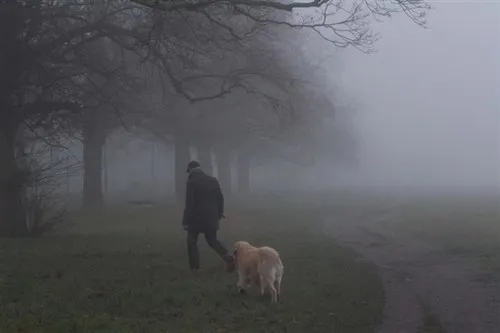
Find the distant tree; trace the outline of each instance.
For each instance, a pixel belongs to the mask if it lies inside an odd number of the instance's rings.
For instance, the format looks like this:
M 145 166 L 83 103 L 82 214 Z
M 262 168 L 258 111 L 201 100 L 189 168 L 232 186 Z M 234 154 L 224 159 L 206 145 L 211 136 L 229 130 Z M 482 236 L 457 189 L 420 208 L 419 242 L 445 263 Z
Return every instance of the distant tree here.
M 87 73 L 80 79 L 79 88 L 85 91 L 81 102 L 86 108 L 86 112 L 72 117 L 72 134 L 81 140 L 83 147 L 83 166 L 84 170 L 83 185 L 83 208 L 92 209 L 98 209 L 104 207 L 103 182 L 103 149 L 107 139 L 116 129 L 133 123 L 141 118 L 144 113 L 141 108 L 148 105 L 143 94 L 144 87 L 140 82 L 139 72 L 127 69 L 124 63 L 124 59 L 120 59 L 123 55 L 119 48 L 108 40 L 104 39 L 87 44 L 82 52 L 87 53 Z
M 344 3 L 327 0 L 282 3 L 271 1 L 252 1 L 242 0 L 220 1 L 159 1 L 137 0 L 136 3 L 155 9 L 155 11 L 143 11 L 140 17 L 141 24 L 125 31 L 115 32 L 127 49 L 132 50 L 158 67 L 164 91 L 171 96 L 178 96 L 186 100 L 188 104 L 175 102 L 168 104 L 183 105 L 180 110 L 173 108 L 168 109 L 173 115 L 169 117 L 172 139 L 175 147 L 176 169 L 176 191 L 181 199 L 185 164 L 189 158 L 189 145 L 195 145 L 199 150 L 198 155 L 208 163 L 210 152 L 216 152 L 218 169 L 227 170 L 230 159 L 228 155 L 229 148 L 227 144 L 215 143 L 215 137 L 201 130 L 199 126 L 192 126 L 188 115 L 189 103 L 201 103 L 226 97 L 236 91 L 251 94 L 267 95 L 269 101 L 276 100 L 270 104 L 282 103 L 285 99 L 276 95 L 287 94 L 288 85 L 296 73 L 288 65 L 283 53 L 290 55 L 283 43 L 278 42 L 284 33 L 297 37 L 299 30 L 312 32 L 336 47 L 355 47 L 364 52 L 371 52 L 378 35 L 371 32 L 367 19 L 371 15 L 378 18 L 402 11 L 418 24 L 424 25 L 427 6 L 423 1 L 403 0 L 396 1 L 394 5 L 368 1 L 353 3 L 351 7 Z M 304 9 L 314 9 L 315 13 L 306 16 Z M 279 47 L 270 48 L 271 42 L 278 43 Z M 264 91 L 273 85 L 271 93 Z M 192 136 L 193 131 L 201 134 Z M 246 158 L 240 158 L 243 165 Z M 229 178 L 221 182 L 231 182 Z M 283 108 L 272 107 L 266 110 Z M 297 15 L 291 15 L 293 9 Z M 289 106 L 287 111 L 294 111 Z
M 88 76 L 91 62 L 81 58 L 91 54 L 86 46 L 106 39 L 158 69 L 156 75 L 162 84 L 162 91 L 174 99 L 166 103 L 173 106 L 162 110 L 171 121 L 169 133 L 176 145 L 176 174 L 181 175 L 191 138 L 187 134 L 191 127 L 183 109 L 184 102 L 178 102 L 177 96 L 188 103 L 216 100 L 236 91 L 258 96 L 271 105 L 285 101 L 290 79 L 281 77 L 284 71 L 272 68 L 280 57 L 277 49 L 270 53 L 268 47 L 257 47 L 262 41 L 275 35 L 277 29 L 310 30 L 334 45 L 341 47 L 353 46 L 367 52 L 371 51 L 378 35 L 371 33 L 367 20 L 370 14 L 381 17 L 402 11 L 418 24 L 423 24 L 427 7 L 423 1 L 399 0 L 394 3 L 382 3 L 372 0 L 356 2 L 349 8 L 346 3 L 327 0 L 283 3 L 265 0 L 254 1 L 244 0 L 215 1 L 211 0 L 185 1 L 167 0 L 103 1 L 98 3 L 88 0 L 50 1 L 38 0 L 20 0 L 0 2 L 0 118 L 0 236 L 20 236 L 28 233 L 22 193 L 26 175 L 20 170 L 14 144 L 22 126 L 44 140 L 74 125 L 74 119 L 81 119 L 81 130 L 90 146 L 98 149 L 89 149 L 87 153 L 93 174 L 97 173 L 99 158 L 105 130 L 90 124 L 103 124 L 100 113 L 111 114 L 108 108 L 116 109 L 109 100 L 109 95 L 118 100 L 115 89 L 104 89 L 107 83 L 122 81 L 115 76 L 94 67 Z M 317 15 L 294 17 L 289 14 L 309 8 L 316 9 Z M 97 193 L 98 180 L 87 182 L 88 193 Z M 93 91 L 88 89 L 95 77 L 99 77 L 99 82 Z M 279 110 L 284 108 L 274 106 L 266 110 Z M 272 94 L 265 91 L 273 85 Z M 150 115 L 146 121 L 155 122 Z

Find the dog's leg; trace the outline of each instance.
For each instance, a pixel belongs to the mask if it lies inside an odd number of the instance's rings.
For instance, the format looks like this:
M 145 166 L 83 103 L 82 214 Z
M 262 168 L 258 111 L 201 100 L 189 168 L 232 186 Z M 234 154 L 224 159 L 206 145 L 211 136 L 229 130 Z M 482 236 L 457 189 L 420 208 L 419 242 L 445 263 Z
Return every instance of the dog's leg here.
M 274 283 L 269 283 L 269 288 L 271 296 L 271 300 L 273 303 L 277 303 L 277 291 L 274 285 Z
M 245 286 L 246 278 L 243 271 L 239 270 L 238 273 L 238 278 L 237 287 L 238 291 L 240 294 L 244 294 L 246 293 Z
M 275 282 L 274 280 L 276 291 L 277 291 L 277 295 L 278 301 L 281 297 L 281 285 L 284 269 L 284 268 L 281 264 L 281 267 L 279 268 L 275 277 Z
M 249 289 L 251 287 L 252 279 L 247 277 L 246 280 L 246 289 Z
M 261 275 L 260 275 L 259 279 L 260 283 L 259 281 L 261 296 L 264 296 L 265 294 L 265 287 L 266 285 L 264 277 Z
M 276 288 L 277 299 L 279 300 L 281 292 L 280 290 L 281 288 L 281 278 L 279 278 L 275 280 L 274 284 L 275 290 Z

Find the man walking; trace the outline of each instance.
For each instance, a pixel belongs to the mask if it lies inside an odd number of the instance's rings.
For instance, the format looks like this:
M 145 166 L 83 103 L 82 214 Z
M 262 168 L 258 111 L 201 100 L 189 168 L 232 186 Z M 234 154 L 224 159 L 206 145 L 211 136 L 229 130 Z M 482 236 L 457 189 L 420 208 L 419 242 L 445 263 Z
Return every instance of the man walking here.
M 197 271 L 199 268 L 199 253 L 197 245 L 198 235 L 204 234 L 206 241 L 211 248 L 226 262 L 228 271 L 234 270 L 234 258 L 229 253 L 222 243 L 217 238 L 217 233 L 219 226 L 219 221 L 224 217 L 224 198 L 219 183 L 217 179 L 204 173 L 201 168 L 199 162 L 195 161 L 191 161 L 188 165 L 187 171 L 189 175 L 187 181 L 185 205 L 183 219 L 183 224 L 184 228 L 187 232 L 187 244 L 189 260 L 189 264 L 192 271 Z

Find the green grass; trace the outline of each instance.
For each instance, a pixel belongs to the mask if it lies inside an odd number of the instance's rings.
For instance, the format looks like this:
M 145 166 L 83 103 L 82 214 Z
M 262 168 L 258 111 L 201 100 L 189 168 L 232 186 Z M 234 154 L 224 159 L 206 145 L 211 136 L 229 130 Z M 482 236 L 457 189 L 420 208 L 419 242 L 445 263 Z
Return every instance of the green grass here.
M 184 237 L 178 214 L 171 208 L 110 209 L 104 214 L 81 214 L 74 216 L 71 225 L 59 232 L 39 239 L 0 240 L 0 332 L 58 333 L 85 332 L 93 333 L 184 332 L 314 332 L 371 333 L 382 317 L 383 288 L 375 266 L 360 259 L 357 254 L 336 244 L 330 239 L 318 234 L 314 222 L 319 219 L 306 209 L 287 210 L 268 208 L 262 210 L 250 209 L 228 212 L 228 219 L 222 223 L 221 238 L 229 247 L 234 241 L 244 239 L 254 243 L 274 246 L 280 251 L 285 267 L 282 290 L 282 303 L 271 305 L 268 298 L 262 299 L 255 288 L 245 296 L 236 294 L 236 275 L 225 273 L 223 263 L 206 245 L 203 238 L 200 239 L 202 271 L 194 278 L 188 273 Z

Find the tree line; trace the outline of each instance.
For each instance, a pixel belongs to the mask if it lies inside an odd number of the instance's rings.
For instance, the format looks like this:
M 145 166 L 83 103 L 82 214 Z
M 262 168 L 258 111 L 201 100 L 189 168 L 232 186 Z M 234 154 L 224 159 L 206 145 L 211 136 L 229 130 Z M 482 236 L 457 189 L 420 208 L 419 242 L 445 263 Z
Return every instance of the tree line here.
M 236 153 L 238 162 L 238 188 L 244 193 L 250 190 L 250 163 L 256 157 L 281 156 L 299 163 L 310 163 L 303 158 L 319 138 L 315 135 L 318 124 L 326 117 L 333 116 L 335 109 L 319 62 L 311 62 L 307 43 L 312 38 L 320 38 L 331 47 L 355 47 L 364 52 L 371 52 L 378 37 L 369 27 L 368 16 L 387 17 L 396 12 L 403 12 L 418 24 L 423 25 L 427 6 L 423 1 L 399 0 L 391 5 L 369 0 L 350 4 L 328 0 L 283 3 L 265 0 L 192 1 L 158 0 L 105 0 L 98 2 L 87 0 L 22 0 L 0 2 L 0 228 L 0 236 L 23 236 L 40 234 L 48 223 L 42 215 L 49 196 L 41 194 L 40 184 L 59 177 L 56 165 L 36 166 L 36 158 L 28 155 L 29 145 L 60 146 L 69 140 L 79 140 L 83 148 L 82 164 L 84 172 L 82 205 L 86 208 L 99 208 L 103 206 L 102 176 L 103 148 L 108 137 L 118 129 L 123 129 L 175 147 L 176 194 L 182 199 L 184 170 L 191 146 L 196 147 L 200 161 L 210 169 L 210 155 L 215 153 L 221 184 L 230 189 L 229 166 L 231 155 Z

